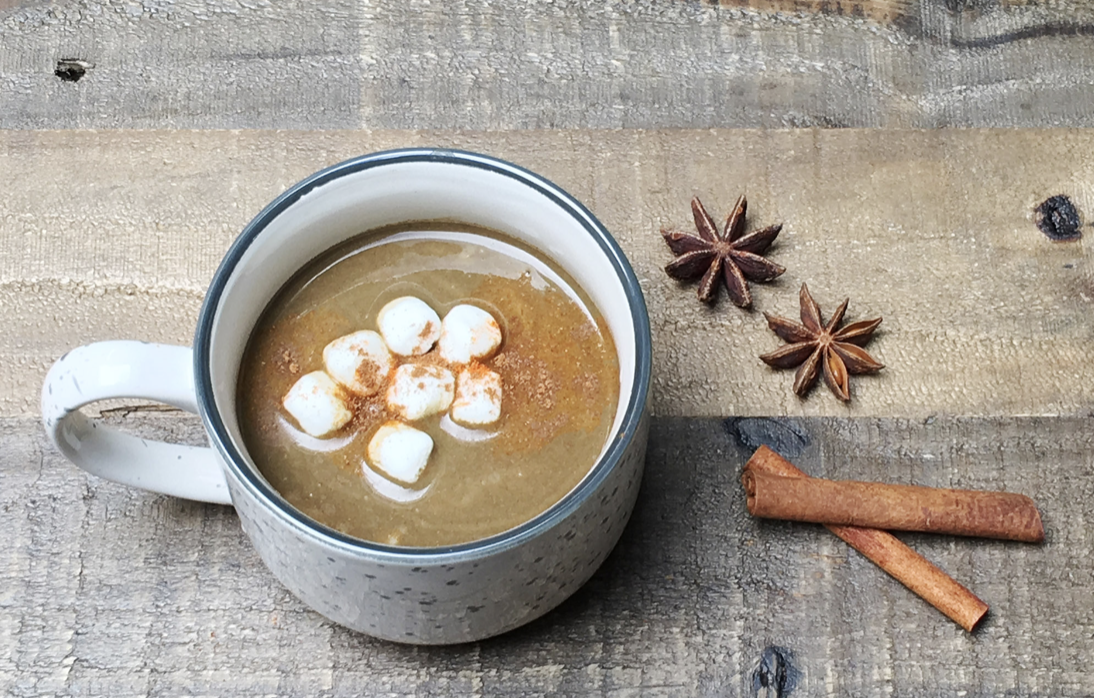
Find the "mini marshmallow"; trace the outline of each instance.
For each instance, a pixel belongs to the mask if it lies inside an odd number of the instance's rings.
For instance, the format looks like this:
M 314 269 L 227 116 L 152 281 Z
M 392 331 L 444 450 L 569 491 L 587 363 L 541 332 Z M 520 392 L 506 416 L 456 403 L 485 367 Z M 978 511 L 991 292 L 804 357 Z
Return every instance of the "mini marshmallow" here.
M 501 344 L 502 334 L 498 323 L 490 313 L 475 306 L 462 304 L 451 309 L 442 322 L 442 331 L 438 344 L 438 349 L 442 358 L 452 363 L 467 364 L 473 359 L 485 359 L 492 355 Z
M 453 421 L 466 426 L 479 426 L 493 423 L 501 416 L 502 382 L 500 375 L 479 364 L 472 364 L 462 370 L 458 375 L 456 393 L 450 412 Z
M 416 420 L 437 413 L 445 411 L 453 401 L 455 386 L 455 380 L 451 372 L 440 366 L 412 364 L 405 364 L 398 367 L 394 373 L 386 395 L 387 407 L 409 421 Z
M 323 351 L 323 357 L 326 369 L 330 376 L 353 392 L 365 397 L 375 394 L 382 388 L 394 365 L 393 359 L 382 337 L 377 332 L 365 330 L 356 332 L 336 339 L 328 344 Z
M 315 371 L 302 376 L 290 389 L 283 399 L 282 403 L 287 412 L 294 418 L 303 431 L 314 437 L 322 437 L 344 426 L 353 416 L 340 395 L 341 391 L 337 384 L 323 371 Z
M 368 444 L 367 453 L 369 463 L 388 477 L 403 483 L 412 484 L 418 480 L 425 468 L 433 448 L 433 440 L 429 435 L 410 426 L 394 421 L 388 421 L 379 428 Z
M 391 351 L 402 356 L 416 356 L 428 352 L 441 335 L 441 320 L 437 313 L 423 301 L 415 297 L 405 296 L 389 302 L 380 310 L 377 320 L 379 331 Z

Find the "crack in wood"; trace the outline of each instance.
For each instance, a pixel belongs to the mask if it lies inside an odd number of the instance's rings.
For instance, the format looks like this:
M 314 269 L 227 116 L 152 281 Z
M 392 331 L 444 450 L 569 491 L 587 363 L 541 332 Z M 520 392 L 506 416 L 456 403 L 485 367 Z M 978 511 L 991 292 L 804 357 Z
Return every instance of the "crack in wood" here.
M 112 417 L 125 418 L 133 414 L 150 413 L 181 413 L 186 411 L 173 406 L 161 404 L 149 404 L 147 405 L 130 405 L 104 409 L 100 411 L 100 417 Z

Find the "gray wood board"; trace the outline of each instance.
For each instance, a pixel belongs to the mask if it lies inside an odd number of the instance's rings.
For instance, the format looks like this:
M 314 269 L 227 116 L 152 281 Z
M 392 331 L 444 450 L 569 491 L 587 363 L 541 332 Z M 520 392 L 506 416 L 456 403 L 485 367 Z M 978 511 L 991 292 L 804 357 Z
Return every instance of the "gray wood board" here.
M 1089 658 L 1094 655 L 1093 555 L 1094 437 L 1085 418 L 1017 418 L 912 420 L 865 418 L 742 419 L 660 418 L 654 420 L 643 491 L 621 544 L 590 583 L 560 608 L 525 628 L 486 642 L 451 648 L 412 648 L 375 641 L 335 626 L 301 605 L 272 579 L 247 541 L 231 508 L 190 503 L 122 488 L 79 472 L 50 447 L 36 421 L 22 417 L 0 420 L 0 618 L 0 694 L 7 695 L 379 695 L 443 694 L 526 695 L 1000 696 L 1086 696 L 1094 694 Z M 751 520 L 737 479 L 746 457 L 761 443 L 770 444 L 813 475 L 1014 491 L 1033 496 L 1043 512 L 1048 538 L 1044 546 L 922 535 L 900 537 L 986 600 L 993 610 L 978 632 L 970 636 L 818 526 Z M 148 413 L 108 412 L 108 421 L 152 437 L 202 442 L 199 422 L 179 413 Z
M 523 128 L 1089 126 L 1094 123 L 1094 8 L 1080 0 L 890 0 L 883 2 L 800 0 L 728 0 L 719 4 L 691 2 L 635 3 L 625 1 L 526 3 L 482 0 L 430 3 L 337 0 L 239 3 L 228 0 L 87 1 L 0 0 L 0 128 L 432 128 L 519 129 Z M 79 59 L 90 66 L 78 83 L 54 75 L 60 59 Z

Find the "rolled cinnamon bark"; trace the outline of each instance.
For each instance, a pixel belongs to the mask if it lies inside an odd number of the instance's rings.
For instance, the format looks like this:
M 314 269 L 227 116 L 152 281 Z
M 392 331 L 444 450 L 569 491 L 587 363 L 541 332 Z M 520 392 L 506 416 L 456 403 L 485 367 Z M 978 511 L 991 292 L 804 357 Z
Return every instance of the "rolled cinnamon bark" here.
M 927 532 L 1002 539 L 1036 543 L 1044 542 L 1044 532 L 1039 512 L 1031 499 L 1023 495 L 1011 493 L 945 489 L 879 483 L 786 477 L 746 468 L 741 478 L 746 491 L 748 511 L 757 517 L 892 530 Z
M 989 607 L 966 588 L 890 534 L 880 530 L 847 526 L 827 525 L 828 530 L 846 542 L 889 574 L 970 633 L 987 613 Z M 808 478 L 804 473 L 767 447 L 761 445 L 746 465 L 746 471 L 789 477 Z

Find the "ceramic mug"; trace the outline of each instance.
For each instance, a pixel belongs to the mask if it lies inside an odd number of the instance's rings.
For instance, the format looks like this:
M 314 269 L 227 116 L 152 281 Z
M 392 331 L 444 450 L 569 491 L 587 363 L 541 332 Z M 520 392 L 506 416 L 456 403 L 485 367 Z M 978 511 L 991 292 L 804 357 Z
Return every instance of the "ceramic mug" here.
M 470 641 L 498 634 L 534 619 L 562 602 L 588 579 L 614 547 L 633 508 L 642 473 L 647 436 L 651 349 L 648 315 L 636 277 L 620 248 L 601 223 L 575 199 L 542 177 L 508 163 L 477 154 L 447 150 L 416 149 L 378 153 L 347 161 L 312 175 L 277 198 L 241 232 L 213 277 L 200 313 L 193 348 L 124 341 L 97 343 L 73 349 L 50 369 L 42 391 L 43 425 L 64 456 L 88 472 L 124 484 L 189 499 L 234 505 L 246 533 L 273 575 L 303 602 L 335 622 L 370 635 L 406 643 L 437 644 Z M 241 438 L 235 396 L 240 363 L 252 328 L 272 297 L 309 259 L 364 231 L 401 222 L 436 219 L 460 222 L 499 230 L 540 250 L 569 272 L 599 309 L 614 338 L 620 366 L 620 398 L 612 430 L 598 460 L 584 479 L 550 509 L 512 530 L 475 542 L 431 548 L 396 547 L 353 538 L 315 521 L 288 504 L 259 473 Z M 108 398 L 146 398 L 200 413 L 212 449 L 161 443 L 118 432 L 87 418 L 78 408 Z

